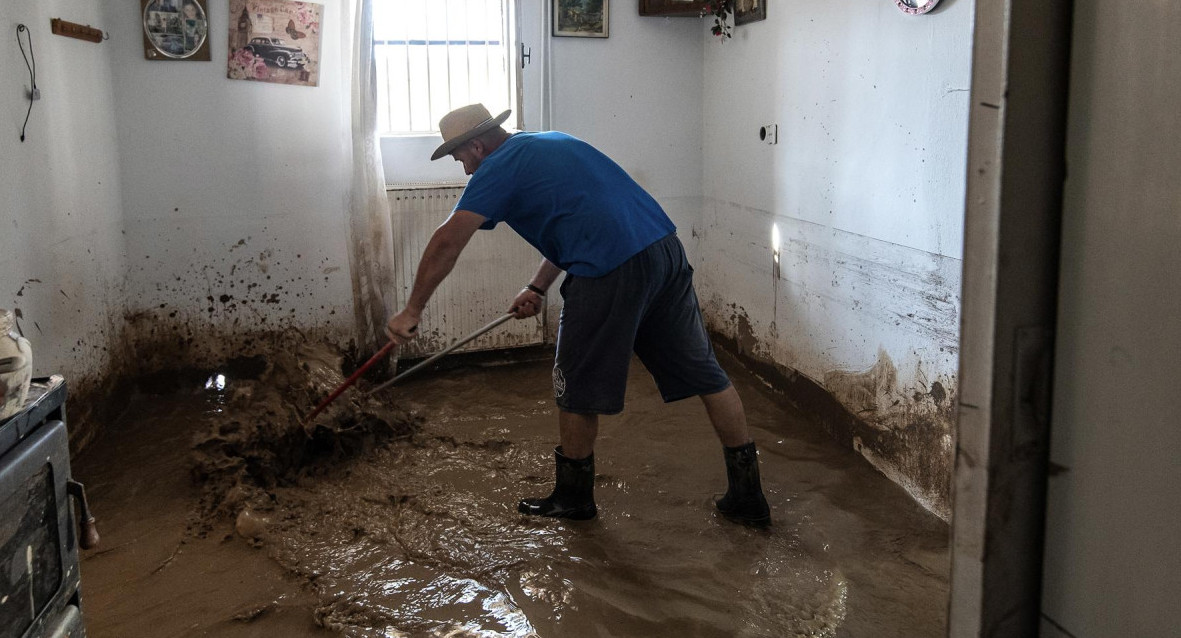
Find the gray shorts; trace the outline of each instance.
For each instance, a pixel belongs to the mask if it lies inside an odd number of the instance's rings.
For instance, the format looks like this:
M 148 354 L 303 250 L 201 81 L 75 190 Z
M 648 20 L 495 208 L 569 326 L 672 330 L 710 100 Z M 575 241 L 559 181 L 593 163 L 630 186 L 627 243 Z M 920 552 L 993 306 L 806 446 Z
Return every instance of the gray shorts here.
M 731 381 L 717 362 L 692 283 L 692 271 L 677 235 L 670 234 L 632 257 L 607 275 L 595 278 L 567 276 L 560 289 L 564 302 L 560 318 L 553 380 L 556 402 L 563 411 L 582 414 L 617 414 L 623 410 L 628 368 L 634 351 L 654 378 L 665 402 L 726 390 Z

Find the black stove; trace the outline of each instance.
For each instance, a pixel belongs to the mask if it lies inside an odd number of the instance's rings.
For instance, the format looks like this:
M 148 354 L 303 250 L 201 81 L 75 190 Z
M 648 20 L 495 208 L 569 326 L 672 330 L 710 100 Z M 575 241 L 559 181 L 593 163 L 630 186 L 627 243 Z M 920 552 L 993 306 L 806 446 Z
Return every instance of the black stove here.
M 22 411 L 0 423 L 0 638 L 84 638 L 80 594 L 79 547 L 90 548 L 98 541 L 81 486 L 71 478 L 65 410 L 66 384 L 61 376 L 33 379 L 26 403 Z M 79 535 L 70 498 L 78 499 L 83 532 Z

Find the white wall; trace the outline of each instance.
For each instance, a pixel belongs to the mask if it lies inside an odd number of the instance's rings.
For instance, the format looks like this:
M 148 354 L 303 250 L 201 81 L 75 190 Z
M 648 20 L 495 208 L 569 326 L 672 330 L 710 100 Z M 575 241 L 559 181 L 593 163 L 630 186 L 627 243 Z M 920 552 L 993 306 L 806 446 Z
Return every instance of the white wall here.
M 98 44 L 50 34 L 51 17 L 106 28 L 100 9 L 92 3 L 63 0 L 7 0 L 0 4 L 0 112 L 3 122 L 0 132 L 0 307 L 19 310 L 19 324 L 34 347 L 34 375 L 69 373 L 71 393 L 95 385 L 110 363 L 123 319 L 124 299 L 121 286 L 124 264 L 118 154 L 111 72 L 117 62 L 110 42 Z M 18 139 L 28 105 L 29 76 L 16 37 L 16 24 L 23 23 L 31 36 L 41 100 L 34 103 L 24 144 Z
M 704 162 L 705 205 L 700 237 L 699 290 L 713 327 L 730 336 L 750 355 L 797 372 L 834 395 L 847 410 L 874 428 L 853 441 L 866 457 L 939 515 L 947 518 L 956 389 L 972 3 L 956 0 L 924 16 L 903 15 L 892 3 L 834 0 L 821 3 L 783 2 L 770 5 L 767 20 L 735 27 L 733 40 L 708 42 L 705 51 Z M 772 146 L 759 141 L 759 127 L 777 123 L 779 144 Z M 776 278 L 772 247 L 772 225 L 780 230 L 780 276 Z
M 228 0 L 209 1 L 212 62 L 145 60 L 136 3 L 109 0 L 105 8 L 113 39 L 106 45 L 118 61 L 114 77 L 126 237 L 128 306 L 134 332 L 145 343 L 184 340 L 207 343 L 214 337 L 295 326 L 344 336 L 352 331 L 352 297 L 346 242 L 349 96 L 341 49 L 342 13 L 338 0 L 324 3 L 319 87 L 303 87 L 226 79 Z
M 1058 328 L 1050 460 L 1058 467 L 1049 480 L 1042 612 L 1076 638 L 1119 636 L 1181 636 L 1181 614 L 1175 600 L 1181 588 L 1181 559 L 1176 538 L 1181 521 L 1177 490 L 1181 482 L 1181 438 L 1175 401 L 1181 377 L 1181 287 L 1177 276 L 1181 271 L 1181 184 L 1176 177 L 1181 155 L 1176 136 L 1181 127 L 1181 52 L 1175 35 L 1181 27 L 1181 4 L 1166 2 L 1115 5 L 1095 0 L 1075 2 L 1067 145 L 1068 178 L 1065 187 Z

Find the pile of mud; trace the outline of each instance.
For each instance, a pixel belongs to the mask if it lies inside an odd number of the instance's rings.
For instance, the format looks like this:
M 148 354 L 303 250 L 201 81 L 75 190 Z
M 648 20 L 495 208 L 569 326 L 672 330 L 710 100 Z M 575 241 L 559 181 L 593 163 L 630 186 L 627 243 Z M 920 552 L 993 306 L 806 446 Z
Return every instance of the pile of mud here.
M 226 373 L 210 372 L 203 388 L 211 397 L 204 420 L 208 428 L 194 436 L 192 477 L 203 488 L 200 506 L 189 526 L 191 532 L 202 536 L 220 520 L 249 518 L 250 512 L 270 509 L 274 501 L 273 491 L 278 487 L 306 485 L 328 472 L 337 470 L 347 461 L 366 454 L 387 441 L 411 436 L 419 427 L 419 420 L 404 410 L 362 392 L 363 386 L 350 388 L 310 422 L 304 420 L 314 407 L 344 381 L 344 355 L 328 345 L 309 345 L 293 351 L 281 351 L 267 357 L 233 361 L 225 367 Z

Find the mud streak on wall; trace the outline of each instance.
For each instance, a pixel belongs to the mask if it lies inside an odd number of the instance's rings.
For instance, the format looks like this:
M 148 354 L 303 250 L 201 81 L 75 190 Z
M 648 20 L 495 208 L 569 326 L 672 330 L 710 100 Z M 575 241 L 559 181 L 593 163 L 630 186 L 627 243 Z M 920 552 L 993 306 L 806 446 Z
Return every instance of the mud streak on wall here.
M 797 404 L 817 415 L 833 437 L 854 449 L 936 515 L 949 519 L 957 391 L 960 261 L 751 209 L 725 205 L 706 215 L 704 226 L 694 230 L 700 243 L 697 283 L 708 325 L 721 341 Z M 778 268 L 774 262 L 767 227 L 778 222 L 783 237 Z

